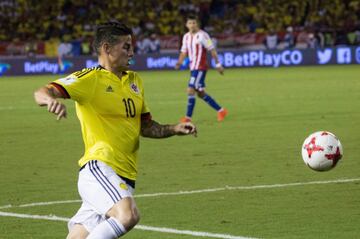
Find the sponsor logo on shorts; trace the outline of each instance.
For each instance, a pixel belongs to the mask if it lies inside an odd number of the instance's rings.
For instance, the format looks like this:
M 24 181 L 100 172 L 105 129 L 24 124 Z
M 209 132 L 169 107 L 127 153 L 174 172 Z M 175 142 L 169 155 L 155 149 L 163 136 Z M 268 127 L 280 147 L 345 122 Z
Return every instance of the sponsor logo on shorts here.
M 121 189 L 126 190 L 128 190 L 128 186 L 124 183 L 120 183 L 120 185 L 119 185 Z

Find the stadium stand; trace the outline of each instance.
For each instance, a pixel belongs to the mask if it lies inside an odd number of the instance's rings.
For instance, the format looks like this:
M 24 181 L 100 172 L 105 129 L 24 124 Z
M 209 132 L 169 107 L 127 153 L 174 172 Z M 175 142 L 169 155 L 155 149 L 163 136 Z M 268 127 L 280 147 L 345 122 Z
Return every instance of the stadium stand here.
M 223 48 L 264 47 L 264 41 L 269 32 L 275 32 L 281 42 L 278 47 L 285 47 L 289 45 L 285 39 L 288 35 L 287 28 L 291 27 L 293 36 L 297 47 L 317 46 L 321 47 L 343 44 L 351 44 L 355 45 L 360 43 L 360 2 L 356 0 L 240 0 L 170 0 L 164 1 L 148 0 L 128 1 L 111 0 L 107 1 L 97 0 L 79 1 L 60 0 L 48 5 L 45 0 L 5 0 L 0 2 L 0 55 L 38 55 L 55 56 L 57 46 L 64 41 L 71 43 L 73 47 L 71 55 L 92 54 L 90 45 L 93 27 L 97 23 L 111 19 L 117 19 L 133 26 L 136 39 L 143 41 L 152 41 L 154 45 L 160 43 L 161 51 L 176 51 L 179 46 L 179 39 L 184 30 L 184 17 L 189 13 L 196 13 L 199 17 L 202 27 L 216 38 L 218 47 Z M 141 53 L 149 53 L 146 49 L 141 49 Z M 316 42 L 310 44 L 313 36 Z

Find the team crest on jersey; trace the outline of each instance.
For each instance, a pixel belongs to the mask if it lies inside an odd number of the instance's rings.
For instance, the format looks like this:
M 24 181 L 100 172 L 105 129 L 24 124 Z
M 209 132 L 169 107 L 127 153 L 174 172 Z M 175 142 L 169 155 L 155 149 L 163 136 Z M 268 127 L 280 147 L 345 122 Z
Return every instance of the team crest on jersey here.
M 134 92 L 137 94 L 139 94 L 139 90 L 136 84 L 132 83 L 131 82 L 130 87 L 133 91 Z

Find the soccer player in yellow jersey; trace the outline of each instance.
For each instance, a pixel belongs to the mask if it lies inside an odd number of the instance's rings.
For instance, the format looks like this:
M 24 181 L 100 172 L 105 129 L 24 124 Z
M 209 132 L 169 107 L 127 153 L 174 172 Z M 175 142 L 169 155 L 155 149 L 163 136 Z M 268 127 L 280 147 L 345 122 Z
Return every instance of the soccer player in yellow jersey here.
M 79 163 L 81 168 L 79 173 L 78 188 L 82 201 L 81 207 L 74 217 L 68 223 L 69 230 L 68 239 L 78 239 L 82 238 L 95 239 L 103 239 L 118 238 L 133 228 L 139 221 L 139 213 L 132 195 L 134 190 L 137 171 L 137 156 L 139 145 L 139 136 L 154 138 L 164 138 L 176 135 L 196 135 L 196 127 L 191 123 L 182 123 L 174 125 L 162 125 L 153 120 L 144 98 L 144 92 L 142 80 L 135 72 L 129 71 L 129 62 L 133 56 L 132 35 L 132 30 L 120 22 L 108 22 L 97 26 L 95 34 L 94 47 L 98 54 L 99 66 L 73 73 L 66 77 L 55 81 L 37 90 L 34 95 L 38 105 L 47 107 L 48 111 L 57 115 L 57 120 L 67 116 L 66 107 L 58 98 L 69 98 L 75 101 L 77 115 L 81 124 L 82 134 L 85 146 L 85 152 Z

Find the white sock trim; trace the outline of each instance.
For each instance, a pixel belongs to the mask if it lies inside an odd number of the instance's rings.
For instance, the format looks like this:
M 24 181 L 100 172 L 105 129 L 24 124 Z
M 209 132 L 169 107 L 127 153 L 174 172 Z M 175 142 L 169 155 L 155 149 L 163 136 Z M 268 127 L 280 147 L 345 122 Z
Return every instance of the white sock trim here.
M 120 237 L 120 236 L 125 234 L 127 232 L 124 226 L 120 223 L 119 223 L 117 219 L 113 217 L 111 217 L 107 219 L 106 220 L 115 232 L 118 237 Z

